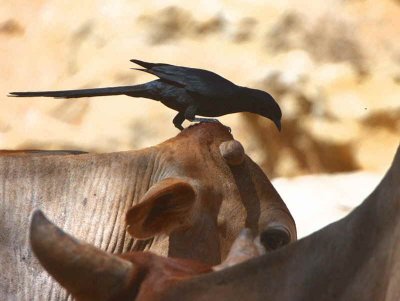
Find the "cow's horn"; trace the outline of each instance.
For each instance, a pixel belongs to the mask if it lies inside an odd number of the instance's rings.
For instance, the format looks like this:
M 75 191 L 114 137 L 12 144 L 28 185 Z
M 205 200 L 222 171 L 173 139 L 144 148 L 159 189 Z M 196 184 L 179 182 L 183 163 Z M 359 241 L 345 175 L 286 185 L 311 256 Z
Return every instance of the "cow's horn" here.
M 37 210 L 33 213 L 30 230 L 30 240 L 32 248 L 36 256 L 45 269 L 64 287 L 78 300 L 108 300 L 113 299 L 122 295 L 125 296 L 130 280 L 136 271 L 135 266 L 130 262 L 102 251 L 89 244 L 80 242 L 67 234 L 50 222 L 40 210 Z
M 237 165 L 241 164 L 244 160 L 245 156 L 245 152 L 243 147 L 240 142 L 239 142 L 235 140 L 228 140 L 230 141 L 225 141 L 221 143 L 219 147 L 221 155 L 222 155 L 229 165 Z
M 219 265 L 213 267 L 214 270 L 219 270 L 235 265 L 252 258 L 261 255 L 259 249 L 255 244 L 251 230 L 245 227 L 240 233 L 234 242 L 226 259 Z

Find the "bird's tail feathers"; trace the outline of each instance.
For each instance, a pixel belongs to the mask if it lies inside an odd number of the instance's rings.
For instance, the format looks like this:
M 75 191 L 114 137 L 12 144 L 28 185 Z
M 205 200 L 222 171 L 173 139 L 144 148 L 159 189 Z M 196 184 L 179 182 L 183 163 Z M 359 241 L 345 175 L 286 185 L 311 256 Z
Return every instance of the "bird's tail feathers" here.
M 16 97 L 43 97 L 66 98 L 74 98 L 89 97 L 102 96 L 119 95 L 123 95 L 128 94 L 134 97 L 137 92 L 139 97 L 140 92 L 143 92 L 147 90 L 146 84 L 137 85 L 114 87 L 99 88 L 87 89 L 69 90 L 51 91 L 23 92 L 12 92 L 7 96 Z
M 148 70 L 144 68 L 131 68 L 129 69 L 135 70 L 142 71 L 146 72 Z

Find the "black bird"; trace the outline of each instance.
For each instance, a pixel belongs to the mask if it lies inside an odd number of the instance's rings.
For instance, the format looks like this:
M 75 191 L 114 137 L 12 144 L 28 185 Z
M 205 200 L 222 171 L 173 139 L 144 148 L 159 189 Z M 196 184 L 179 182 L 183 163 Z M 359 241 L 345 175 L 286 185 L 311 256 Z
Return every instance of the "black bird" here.
M 279 106 L 271 95 L 263 91 L 239 86 L 212 72 L 206 70 L 159 63 L 150 63 L 134 59 L 130 61 L 144 68 L 131 68 L 152 74 L 160 78 L 143 84 L 127 86 L 88 89 L 53 91 L 23 92 L 11 92 L 9 96 L 26 97 L 35 97 L 39 96 L 61 98 L 74 98 L 98 96 L 123 95 L 147 98 L 159 101 L 168 107 L 179 112 L 173 119 L 174 126 L 181 130 L 184 120 L 200 122 L 217 121 L 214 119 L 196 118 L 196 115 L 208 117 L 216 117 L 232 113 L 243 112 L 255 113 L 270 119 L 274 122 L 277 128 L 281 130 L 281 118 L 282 114 Z

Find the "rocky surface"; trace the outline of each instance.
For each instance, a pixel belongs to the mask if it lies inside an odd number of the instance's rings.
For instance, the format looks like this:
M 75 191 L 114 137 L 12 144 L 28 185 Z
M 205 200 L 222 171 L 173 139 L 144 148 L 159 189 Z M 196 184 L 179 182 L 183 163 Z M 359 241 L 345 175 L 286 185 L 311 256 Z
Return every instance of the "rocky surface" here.
M 53 149 L 65 148 L 98 151 L 112 151 L 140 148 L 160 142 L 178 133 L 171 123 L 174 113 L 155 102 L 121 96 L 67 101 L 43 99 L 10 99 L 5 96 L 10 91 L 76 88 L 132 84 L 150 80 L 151 76 L 130 70 L 129 59 L 133 58 L 193 66 L 213 70 L 241 85 L 258 87 L 270 91 L 282 106 L 284 117 L 282 134 L 278 134 L 270 122 L 250 114 L 238 114 L 224 117 L 220 120 L 229 125 L 248 153 L 260 164 L 271 177 L 326 172 L 362 171 L 381 172 L 387 169 L 400 137 L 400 17 L 400 2 L 392 0 L 374 1 L 370 0 L 330 1 L 328 6 L 325 1 L 204 1 L 190 2 L 166 1 L 90 0 L 82 2 L 38 0 L 29 2 L 17 0 L 1 2 L 0 19 L 0 74 L 0 149 L 36 148 Z
M 350 173 L 343 173 L 331 175 L 326 174 L 294 177 L 289 179 L 287 178 L 278 178 L 273 180 L 273 184 L 285 201 L 296 222 L 297 229 L 299 238 L 306 236 L 339 219 L 344 217 L 363 201 L 375 188 L 383 177 L 383 174 L 367 172 L 354 172 Z

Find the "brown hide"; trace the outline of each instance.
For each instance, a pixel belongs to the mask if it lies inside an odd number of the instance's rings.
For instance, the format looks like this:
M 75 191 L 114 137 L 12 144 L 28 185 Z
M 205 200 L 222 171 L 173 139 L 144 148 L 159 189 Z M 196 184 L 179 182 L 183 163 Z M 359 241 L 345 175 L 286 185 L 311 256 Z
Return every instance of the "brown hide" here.
M 266 247 L 272 249 L 297 238 L 293 219 L 279 196 L 259 167 L 245 155 L 224 126 L 217 124 L 202 124 L 188 128 L 175 137 L 156 146 L 141 150 L 106 154 L 48 155 L 28 154 L 9 154 L 0 157 L 0 264 L 3 270 L 0 285 L 0 299 L 39 300 L 44 296 L 49 300 L 65 299 L 65 293 L 46 275 L 33 258 L 26 239 L 30 212 L 37 207 L 43 209 L 49 217 L 64 229 L 75 236 L 106 251 L 120 253 L 129 251 L 150 250 L 158 254 L 199 260 L 214 264 L 226 256 L 234 239 L 243 227 L 249 227 L 256 233 L 260 232 Z M 132 239 L 125 230 L 127 226 L 130 233 L 141 238 L 156 236 L 146 241 Z
M 183 281 L 169 288 L 160 300 L 189 300 L 193 301 L 208 300 L 232 301 L 239 300 L 253 301 L 257 300 L 282 301 L 302 300 L 345 301 L 365 300 L 394 301 L 400 300 L 400 147 L 391 167 L 377 188 L 362 204 L 346 217 L 305 238 L 272 253 L 265 255 L 228 269 Z
M 305 238 L 272 253 L 267 254 L 222 271 L 189 277 L 184 277 L 178 281 L 163 282 L 169 277 L 161 277 L 160 289 L 154 294 L 153 287 L 145 285 L 147 294 L 138 294 L 135 301 L 175 300 L 202 301 L 208 300 L 229 301 L 242 300 L 251 301 L 262 300 L 277 301 L 308 300 L 345 301 L 364 300 L 400 301 L 400 147 L 391 167 L 376 189 L 362 204 L 346 217 Z M 156 264 L 157 258 L 150 261 Z
M 120 280 L 121 288 L 118 292 L 125 295 L 117 295 L 113 300 L 153 301 L 158 300 L 223 300 L 270 300 L 274 301 L 305 300 L 349 301 L 358 300 L 374 300 L 395 301 L 400 299 L 400 150 L 399 148 L 392 166 L 374 192 L 357 208 L 345 218 L 301 240 L 276 251 L 219 272 L 201 274 L 209 270 L 193 263 L 161 258 L 153 255 L 139 254 L 124 255 L 126 260 L 134 265 L 130 287 L 122 286 L 127 281 Z M 55 252 L 50 247 L 48 252 L 35 251 L 42 263 L 46 268 L 46 260 Z M 245 249 L 254 249 L 254 244 L 246 242 Z M 53 264 L 57 264 L 64 256 L 60 256 Z M 138 269 L 142 271 L 141 277 L 137 277 Z
M 76 240 L 48 221 L 42 212 L 38 210 L 33 214 L 30 231 L 30 238 L 32 249 L 40 262 L 50 274 L 78 300 L 115 301 L 119 300 L 146 301 L 159 299 L 165 291 L 177 283 L 203 273 L 212 272 L 212 266 L 185 259 L 167 258 L 146 252 L 132 252 L 117 256 L 109 254 L 90 245 Z M 234 243 L 225 262 L 214 268 L 218 270 L 234 265 L 260 255 L 259 250 L 255 243 L 250 229 L 243 229 Z

